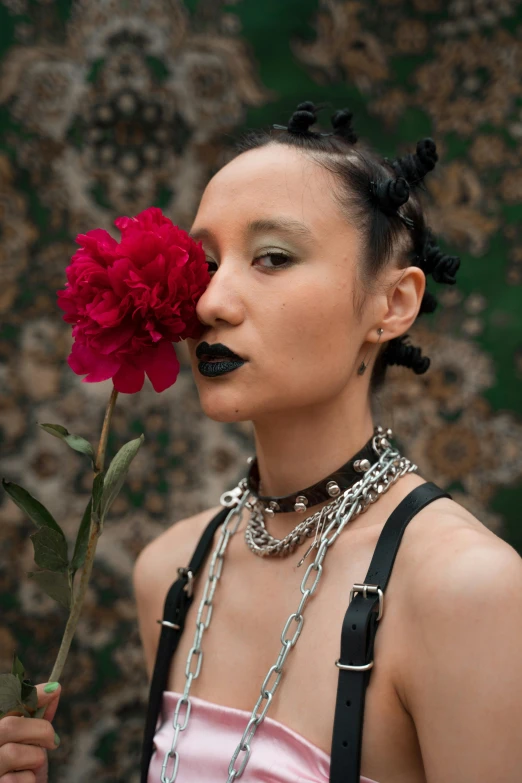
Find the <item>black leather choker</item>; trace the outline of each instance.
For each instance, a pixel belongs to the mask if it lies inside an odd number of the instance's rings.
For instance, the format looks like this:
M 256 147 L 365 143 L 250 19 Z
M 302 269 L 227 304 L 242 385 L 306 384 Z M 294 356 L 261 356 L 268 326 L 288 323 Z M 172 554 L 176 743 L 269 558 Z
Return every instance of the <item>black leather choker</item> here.
M 310 507 L 336 497 L 358 481 L 380 455 L 373 447 L 373 438 L 378 435 L 391 437 L 391 429 L 384 432 L 381 427 L 376 427 L 375 432 L 362 449 L 340 468 L 315 484 L 304 489 L 283 497 L 273 497 L 259 495 L 259 489 L 260 479 L 257 458 L 251 458 L 251 464 L 246 478 L 249 490 L 265 505 L 264 511 L 270 516 L 274 516 L 274 514 L 294 511 L 304 512 Z

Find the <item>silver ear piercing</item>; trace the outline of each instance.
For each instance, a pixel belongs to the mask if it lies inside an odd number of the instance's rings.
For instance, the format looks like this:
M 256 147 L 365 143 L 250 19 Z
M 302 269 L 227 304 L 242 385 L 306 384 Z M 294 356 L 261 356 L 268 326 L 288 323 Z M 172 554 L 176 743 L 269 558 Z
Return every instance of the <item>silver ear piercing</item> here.
M 368 353 L 361 363 L 358 369 L 358 375 L 363 375 L 365 371 L 368 366 L 368 363 L 365 363 L 366 357 L 367 359 Z M 384 330 L 382 329 L 384 328 L 378 328 L 377 331 L 379 335 L 379 338 L 377 342 L 378 343 Z

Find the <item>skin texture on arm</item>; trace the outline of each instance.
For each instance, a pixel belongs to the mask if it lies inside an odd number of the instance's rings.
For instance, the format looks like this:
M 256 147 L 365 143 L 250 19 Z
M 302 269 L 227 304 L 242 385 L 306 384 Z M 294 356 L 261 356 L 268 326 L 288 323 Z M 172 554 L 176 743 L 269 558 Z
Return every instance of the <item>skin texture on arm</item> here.
M 522 744 L 521 740 L 522 712 L 522 560 L 515 551 L 503 541 L 469 530 L 459 530 L 445 534 L 427 549 L 416 568 L 416 578 L 409 580 L 409 598 L 405 615 L 405 660 L 401 688 L 407 708 L 414 720 L 424 764 L 427 783 L 519 783 L 522 778 Z

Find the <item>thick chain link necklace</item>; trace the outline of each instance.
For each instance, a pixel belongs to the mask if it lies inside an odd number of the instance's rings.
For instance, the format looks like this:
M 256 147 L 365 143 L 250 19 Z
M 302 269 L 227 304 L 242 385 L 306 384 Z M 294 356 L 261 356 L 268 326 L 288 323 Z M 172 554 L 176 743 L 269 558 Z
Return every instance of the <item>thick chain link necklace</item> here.
M 269 669 L 260 689 L 260 694 L 229 764 L 226 783 L 231 783 L 242 776 L 251 754 L 251 742 L 257 729 L 264 719 L 282 677 L 286 659 L 301 635 L 304 622 L 304 609 L 317 588 L 323 571 L 323 562 L 330 546 L 334 544 L 349 521 L 363 512 L 376 501 L 405 473 L 417 470 L 416 466 L 389 445 L 382 442 L 382 428 L 377 428 L 379 434 L 374 436 L 374 447 L 380 458 L 367 470 L 363 478 L 345 492 L 333 518 L 321 534 L 315 559 L 308 565 L 300 586 L 302 597 L 295 612 L 290 614 L 281 633 L 282 646 L 275 663 Z M 174 735 L 171 748 L 165 755 L 160 776 L 161 783 L 174 783 L 178 772 L 180 757 L 177 745 L 180 733 L 187 728 L 192 705 L 189 693 L 192 683 L 200 674 L 203 659 L 202 638 L 211 621 L 215 591 L 222 573 L 224 558 L 230 538 L 236 533 L 241 522 L 244 508 L 254 509 L 255 499 L 250 502 L 250 492 L 243 478 L 235 489 L 222 495 L 221 504 L 231 509 L 222 526 L 219 540 L 210 559 L 207 579 L 196 618 L 196 633 L 186 661 L 185 674 L 186 679 L 184 691 L 177 701 L 172 720 Z M 167 767 L 172 757 L 173 761 L 172 773 L 167 777 Z M 186 711 L 180 722 L 180 713 L 183 707 Z M 290 629 L 294 622 L 293 636 Z
M 347 494 L 353 486 L 328 503 L 321 509 L 300 522 L 295 528 L 282 539 L 277 539 L 267 531 L 263 514 L 264 504 L 261 500 L 255 501 L 245 532 L 245 540 L 250 550 L 255 554 L 261 557 L 274 556 L 284 557 L 292 553 L 306 538 L 310 538 L 316 532 L 316 538 L 298 565 L 300 566 L 312 549 L 318 546 L 317 533 L 333 520 L 337 511 Z M 381 426 L 376 426 L 373 441 L 373 445 L 377 456 L 386 448 L 390 446 L 388 438 L 392 438 L 393 433 L 390 427 L 384 431 Z M 378 450 L 374 447 L 378 444 Z

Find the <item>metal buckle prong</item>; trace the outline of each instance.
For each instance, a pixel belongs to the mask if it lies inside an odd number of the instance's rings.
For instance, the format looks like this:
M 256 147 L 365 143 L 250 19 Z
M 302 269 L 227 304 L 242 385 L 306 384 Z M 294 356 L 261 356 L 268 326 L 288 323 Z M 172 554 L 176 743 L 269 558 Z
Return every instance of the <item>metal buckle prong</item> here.
M 350 597 L 349 602 L 351 603 L 355 594 L 362 592 L 366 599 L 368 596 L 368 592 L 378 594 L 379 600 L 379 609 L 377 618 L 377 622 L 381 619 L 383 614 L 384 598 L 383 592 L 378 585 L 366 584 L 354 584 L 350 592 Z
M 173 629 L 180 630 L 180 626 L 176 624 L 166 620 L 157 619 L 156 622 L 163 625 L 173 628 Z
M 182 588 L 187 592 L 187 596 L 191 597 L 193 593 L 193 588 L 194 576 L 191 570 L 185 567 L 179 567 L 177 570 L 180 577 L 186 576 L 188 577 L 188 581 L 186 585 Z

